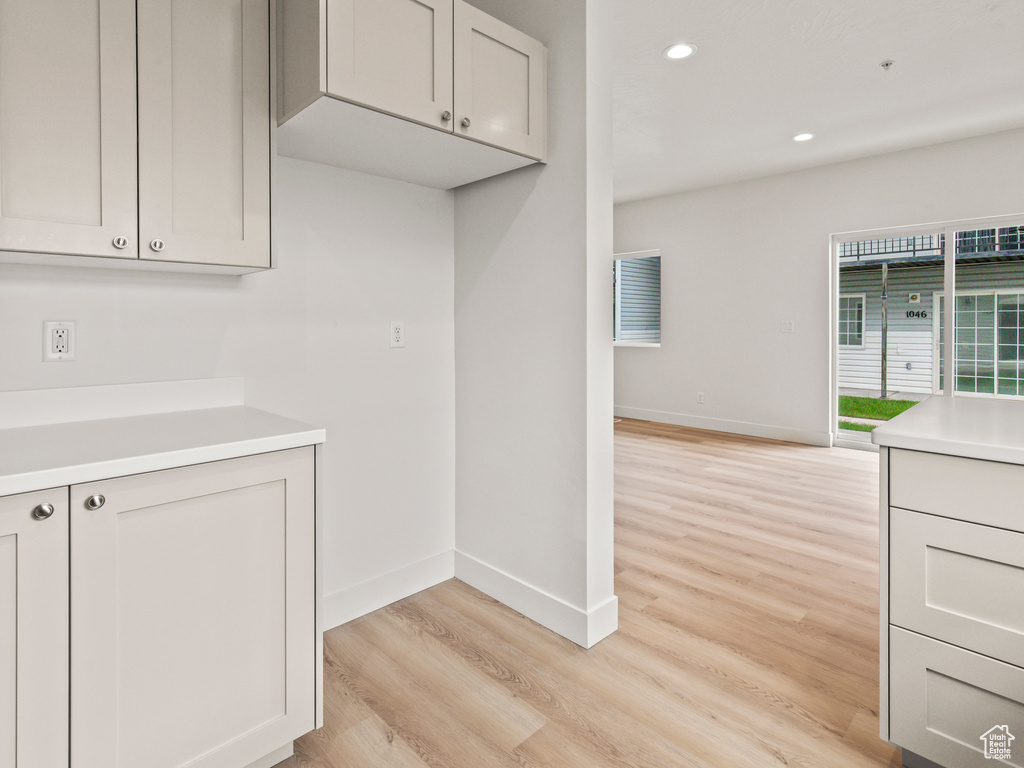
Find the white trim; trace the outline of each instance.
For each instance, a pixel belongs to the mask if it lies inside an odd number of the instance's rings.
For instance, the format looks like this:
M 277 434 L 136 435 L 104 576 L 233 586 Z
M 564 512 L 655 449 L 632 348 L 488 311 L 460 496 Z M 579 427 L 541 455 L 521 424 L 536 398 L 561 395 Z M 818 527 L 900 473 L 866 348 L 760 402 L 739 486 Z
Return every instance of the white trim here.
M 833 441 L 831 432 L 808 431 L 760 424 L 666 412 L 617 405 L 614 409 L 615 416 L 715 431 L 752 436 L 824 447 L 829 447 Z
M 325 625 L 327 629 L 334 628 L 450 579 L 455 576 L 454 551 L 449 550 L 325 597 L 324 601 Z
M 612 346 L 619 347 L 655 348 L 661 348 L 661 342 L 642 342 L 620 341 L 614 341 Z
M 44 425 L 238 406 L 244 404 L 244 379 L 240 377 L 224 378 L 13 391 L 0 392 L 0 430 Z
M 455 552 L 455 577 L 497 600 L 547 628 L 587 649 L 615 631 L 618 625 L 618 599 L 614 595 L 590 610 L 585 610 L 572 605 L 544 591 L 465 553 Z

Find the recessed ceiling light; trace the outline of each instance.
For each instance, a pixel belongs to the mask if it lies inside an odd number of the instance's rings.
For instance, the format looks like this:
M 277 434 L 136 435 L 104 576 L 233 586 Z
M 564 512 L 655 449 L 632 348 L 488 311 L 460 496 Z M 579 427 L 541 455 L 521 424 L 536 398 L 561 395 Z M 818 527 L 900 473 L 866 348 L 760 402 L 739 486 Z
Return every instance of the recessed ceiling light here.
M 671 46 L 664 51 L 664 57 L 675 60 L 687 58 L 697 51 L 696 45 L 688 43 L 679 43 Z
M 808 141 L 814 138 L 815 134 L 811 133 L 801 133 L 794 136 L 793 140 L 797 142 L 803 142 Z

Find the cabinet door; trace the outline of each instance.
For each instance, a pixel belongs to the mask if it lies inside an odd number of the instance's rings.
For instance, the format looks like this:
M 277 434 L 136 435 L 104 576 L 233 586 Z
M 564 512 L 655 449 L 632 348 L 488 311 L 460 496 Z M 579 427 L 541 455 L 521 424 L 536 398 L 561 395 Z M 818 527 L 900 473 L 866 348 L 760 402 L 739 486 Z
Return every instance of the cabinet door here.
M 269 0 L 138 0 L 140 257 L 145 259 L 255 267 L 270 267 L 270 151 Z
M 68 489 L 62 488 L 0 498 L 0 766 L 15 768 L 57 768 L 68 766 Z M 51 505 L 53 512 L 40 520 L 34 514 L 41 506 Z
M 74 768 L 207 768 L 248 765 L 314 728 L 315 689 L 313 448 L 303 448 L 81 485 L 71 488 L 71 570 L 75 592 L 71 615 L 71 755 Z M 97 510 L 86 501 L 97 494 L 105 498 Z
M 450 132 L 452 125 L 452 0 L 327 0 L 328 42 L 327 84 L 329 95 Z
M 456 134 L 527 156 L 543 162 L 546 158 L 547 128 L 546 48 L 537 41 L 460 0 L 454 0 L 454 44 L 455 130 Z
M 100 0 L 89 3 L 69 3 L 64 0 L 0 0 L 0 250 L 124 257 L 137 257 L 136 182 L 135 7 L 133 0 Z M 125 237 L 126 247 L 116 248 L 113 240 Z

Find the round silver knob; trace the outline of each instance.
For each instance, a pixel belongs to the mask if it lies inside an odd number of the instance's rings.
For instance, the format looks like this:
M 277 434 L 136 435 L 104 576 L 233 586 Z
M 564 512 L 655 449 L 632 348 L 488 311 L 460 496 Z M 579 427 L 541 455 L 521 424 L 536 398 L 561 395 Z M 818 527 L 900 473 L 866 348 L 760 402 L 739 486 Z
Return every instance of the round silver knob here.
M 115 248 L 119 249 L 124 249 L 128 247 L 129 241 L 126 237 L 122 236 L 118 236 L 113 239 L 112 243 Z
M 92 510 L 96 510 L 102 507 L 105 503 L 105 496 L 98 494 L 94 494 L 86 499 L 85 504 L 86 508 Z
M 470 118 L 466 117 L 462 119 L 461 123 L 462 127 L 466 128 L 470 127 L 471 123 Z
M 150 247 L 153 251 L 158 252 L 164 250 L 165 244 L 163 240 L 156 238 L 151 241 Z
M 50 504 L 44 503 L 35 507 L 32 513 L 33 517 L 38 520 L 45 520 L 54 514 L 54 507 Z
M 441 117 L 442 121 L 447 122 L 451 120 L 452 118 L 452 114 L 451 112 L 446 110 L 442 113 Z

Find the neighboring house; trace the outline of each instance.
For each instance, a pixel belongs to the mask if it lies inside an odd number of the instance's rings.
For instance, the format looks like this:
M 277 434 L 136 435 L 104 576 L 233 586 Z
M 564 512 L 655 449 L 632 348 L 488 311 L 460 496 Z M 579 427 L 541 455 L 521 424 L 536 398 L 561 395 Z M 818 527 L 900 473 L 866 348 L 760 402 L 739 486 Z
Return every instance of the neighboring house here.
M 845 389 L 879 390 L 881 377 L 881 355 L 882 263 L 889 263 L 887 295 L 887 391 L 928 394 L 942 389 L 940 316 L 944 306 L 943 261 L 941 235 L 840 244 L 838 387 Z M 962 392 L 1024 396 L 1024 312 L 1024 252 L 1021 227 L 1001 229 L 989 239 L 976 233 L 959 233 L 956 258 L 957 330 L 957 391 Z

